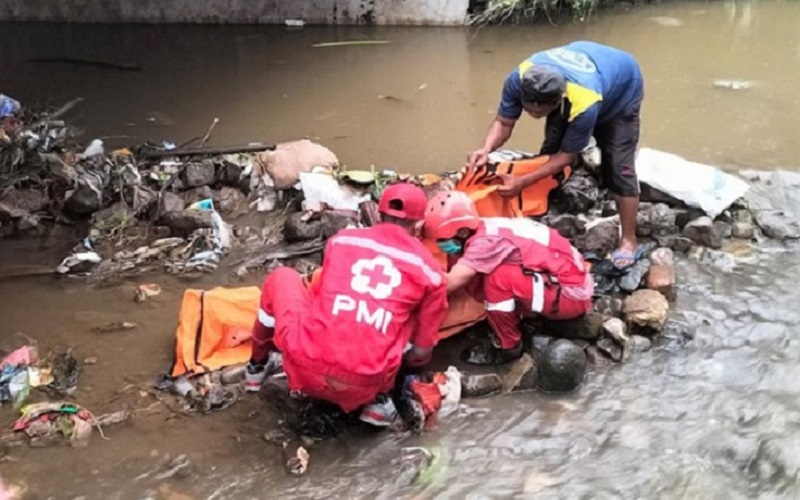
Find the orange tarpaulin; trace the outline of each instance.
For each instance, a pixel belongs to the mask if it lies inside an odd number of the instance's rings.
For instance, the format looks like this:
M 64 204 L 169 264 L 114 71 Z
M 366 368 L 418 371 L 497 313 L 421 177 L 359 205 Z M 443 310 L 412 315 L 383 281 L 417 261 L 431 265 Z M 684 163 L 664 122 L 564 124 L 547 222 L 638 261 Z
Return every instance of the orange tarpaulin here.
M 549 194 L 560 185 L 560 181 L 553 177 L 548 177 L 527 188 L 514 198 L 503 198 L 497 190 L 502 184 L 499 174 L 506 174 L 520 176 L 535 172 L 549 160 L 549 156 L 544 155 L 533 158 L 497 163 L 476 171 L 466 172 L 456 186 L 456 190 L 467 193 L 473 201 L 479 214 L 483 217 L 529 217 L 545 215 L 549 208 Z M 567 167 L 564 171 L 562 182 L 569 178 L 571 174 L 571 168 Z

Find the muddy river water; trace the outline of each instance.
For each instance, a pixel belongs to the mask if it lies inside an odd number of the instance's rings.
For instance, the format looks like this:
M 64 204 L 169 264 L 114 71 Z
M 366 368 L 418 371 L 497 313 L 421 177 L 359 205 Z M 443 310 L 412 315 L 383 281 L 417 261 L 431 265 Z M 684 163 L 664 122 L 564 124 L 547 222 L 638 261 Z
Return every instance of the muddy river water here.
M 182 289 L 231 282 L 217 275 L 198 283 L 149 277 L 165 289 L 157 299 L 136 305 L 131 299 L 135 281 L 94 288 L 76 281 L 45 278 L 0 280 L 0 343 L 18 343 L 21 331 L 44 347 L 73 346 L 79 359 L 96 356 L 98 363 L 84 367 L 75 399 L 98 413 L 124 408 L 138 409 L 130 423 L 108 431 L 110 442 L 95 435 L 88 448 L 14 448 L 0 460 L 0 472 L 6 481 L 25 486 L 31 498 L 442 498 L 798 498 L 800 463 L 799 313 L 796 280 L 800 270 L 796 249 L 767 245 L 754 261 L 725 274 L 685 260 L 679 264 L 680 290 L 673 316 L 687 323 L 696 337 L 684 346 L 670 341 L 619 366 L 594 368 L 579 393 L 559 398 L 530 393 L 473 401 L 434 430 L 415 438 L 388 434 L 338 439 L 313 449 L 310 471 L 300 479 L 284 474 L 279 452 L 259 437 L 274 418 L 258 398 L 246 398 L 224 412 L 189 417 L 167 410 L 147 388 L 154 375 L 168 368 Z M 625 48 L 639 58 L 646 80 L 642 144 L 731 169 L 796 166 L 800 150 L 796 136 L 800 47 L 800 2 L 726 1 L 662 5 L 602 13 L 586 24 L 465 30 L 451 29 L 116 26 L 37 24 L 0 25 L 0 90 L 22 101 L 86 99 L 73 116 L 87 137 L 134 136 L 107 140 L 111 144 L 167 139 L 178 142 L 202 135 L 215 116 L 220 118 L 211 143 L 222 145 L 311 137 L 332 148 L 346 165 L 423 172 L 460 167 L 468 150 L 477 146 L 496 108 L 503 76 L 529 53 L 576 39 L 592 39 Z M 38 240 L 0 242 L 0 264 L 56 264 L 75 240 L 56 235 Z M 435 468 L 411 485 L 396 475 L 401 447 L 426 446 L 438 456 Z M 45 57 L 85 58 L 139 66 L 142 71 L 118 71 L 28 60 Z M 518 127 L 512 145 L 521 149 L 537 149 L 542 125 L 526 118 Z M 311 48 L 314 43 L 348 39 L 389 40 L 391 44 L 357 47 Z M 90 328 L 113 321 L 136 321 L 138 329 L 109 334 L 93 333 Z M 749 80 L 751 88 L 737 91 L 713 87 L 715 79 Z M 171 476 L 167 472 L 177 456 L 186 455 L 187 465 Z M 15 417 L 6 406 L 0 412 L 3 427 Z

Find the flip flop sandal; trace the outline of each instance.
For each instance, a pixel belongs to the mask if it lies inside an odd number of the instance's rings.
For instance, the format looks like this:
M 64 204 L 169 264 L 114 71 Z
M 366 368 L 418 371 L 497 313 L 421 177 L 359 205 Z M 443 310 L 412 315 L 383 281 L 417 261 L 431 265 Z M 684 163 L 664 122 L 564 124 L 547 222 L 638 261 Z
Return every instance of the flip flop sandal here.
M 625 265 L 621 266 L 614 264 L 617 269 L 625 269 L 631 266 L 637 262 L 643 257 L 645 249 L 641 246 L 638 246 L 634 254 L 620 251 L 619 250 L 612 252 L 610 260 L 613 262 L 620 260 L 630 260 L 632 263 Z

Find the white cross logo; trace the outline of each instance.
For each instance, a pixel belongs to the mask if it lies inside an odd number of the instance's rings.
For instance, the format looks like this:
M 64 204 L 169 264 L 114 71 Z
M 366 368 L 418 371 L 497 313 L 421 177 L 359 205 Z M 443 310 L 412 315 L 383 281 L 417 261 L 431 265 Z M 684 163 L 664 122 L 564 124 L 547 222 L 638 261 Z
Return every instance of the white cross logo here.
M 355 262 L 351 269 L 353 276 L 351 283 L 351 288 L 356 292 L 370 295 L 374 298 L 380 300 L 388 298 L 394 289 L 401 284 L 402 278 L 401 274 L 393 264 L 391 260 L 386 257 L 380 256 L 372 259 L 362 259 Z

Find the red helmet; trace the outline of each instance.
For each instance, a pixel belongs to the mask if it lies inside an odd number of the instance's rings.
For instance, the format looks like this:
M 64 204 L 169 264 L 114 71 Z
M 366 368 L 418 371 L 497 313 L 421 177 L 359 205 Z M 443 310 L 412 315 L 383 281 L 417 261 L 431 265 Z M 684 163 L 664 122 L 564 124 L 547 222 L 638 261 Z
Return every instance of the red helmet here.
M 437 240 L 453 238 L 461 228 L 476 230 L 479 226 L 481 221 L 474 204 L 467 194 L 459 191 L 440 191 L 428 203 L 425 216 L 425 237 Z

